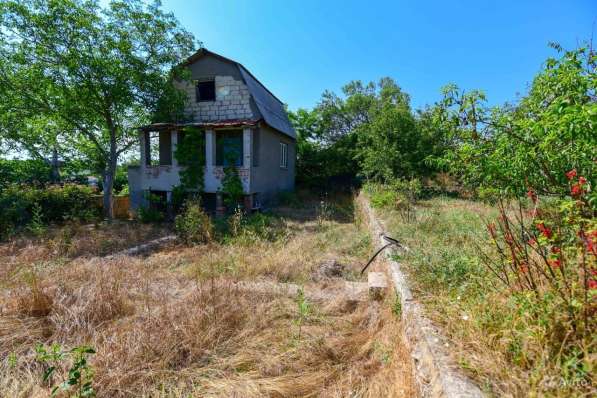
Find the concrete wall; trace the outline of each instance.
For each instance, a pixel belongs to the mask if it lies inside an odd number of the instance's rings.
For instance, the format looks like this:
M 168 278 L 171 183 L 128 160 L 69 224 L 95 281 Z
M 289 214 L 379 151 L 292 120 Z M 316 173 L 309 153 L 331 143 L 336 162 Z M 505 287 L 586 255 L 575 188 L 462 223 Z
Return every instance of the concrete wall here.
M 258 192 L 260 201 L 265 204 L 275 198 L 276 194 L 281 191 L 293 191 L 295 182 L 296 152 L 296 144 L 294 140 L 266 125 L 262 124 L 257 134 L 259 134 L 259 157 L 258 166 L 251 166 L 251 188 L 252 192 Z M 280 142 L 288 144 L 288 167 L 284 168 L 280 167 Z

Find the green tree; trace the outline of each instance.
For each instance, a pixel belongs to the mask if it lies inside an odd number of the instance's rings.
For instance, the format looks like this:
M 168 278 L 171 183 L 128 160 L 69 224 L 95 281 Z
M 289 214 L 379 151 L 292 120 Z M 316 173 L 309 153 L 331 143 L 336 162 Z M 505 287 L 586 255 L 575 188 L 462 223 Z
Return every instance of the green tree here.
M 0 95 L 3 99 L 1 113 L 10 113 L 12 119 L 30 121 L 39 116 L 55 122 L 72 150 L 98 162 L 102 169 L 104 192 L 104 208 L 110 218 L 114 179 L 119 158 L 137 141 L 137 128 L 157 118 L 170 118 L 171 99 L 176 93 L 171 84 L 172 78 L 184 77 L 182 71 L 176 67 L 197 46 L 193 36 L 182 28 L 172 14 L 163 12 L 159 1 L 148 5 L 139 0 L 111 1 L 108 6 L 102 7 L 97 0 L 6 0 L 0 3 Z M 8 130 L 15 134 L 14 129 L 6 128 L 0 130 Z
M 322 100 L 312 111 L 300 110 L 289 115 L 297 133 L 298 158 L 297 167 L 297 181 L 310 185 L 321 186 L 334 179 L 352 180 L 358 176 L 388 181 L 396 178 L 417 176 L 428 173 L 434 169 L 426 164 L 426 158 L 433 153 L 439 152 L 444 149 L 443 136 L 430 126 L 426 118 L 415 118 L 409 104 L 409 96 L 390 78 L 383 78 L 377 83 L 364 84 L 359 81 L 354 81 L 343 87 L 343 97 L 327 91 L 322 95 Z
M 445 132 L 452 142 L 452 149 L 439 161 L 460 176 L 465 184 L 473 188 L 479 187 L 512 196 L 520 196 L 530 189 L 538 193 L 562 195 L 567 195 L 566 171 L 577 169 L 578 173 L 591 179 L 594 187 L 595 181 L 595 161 L 597 157 L 597 58 L 594 52 L 586 48 L 565 51 L 557 45 L 552 45 L 558 52 L 559 58 L 548 58 L 539 74 L 535 77 L 528 93 L 516 104 L 489 109 L 484 105 L 485 98 L 477 92 L 463 93 L 450 85 L 444 92 L 444 99 L 435 106 L 437 127 Z

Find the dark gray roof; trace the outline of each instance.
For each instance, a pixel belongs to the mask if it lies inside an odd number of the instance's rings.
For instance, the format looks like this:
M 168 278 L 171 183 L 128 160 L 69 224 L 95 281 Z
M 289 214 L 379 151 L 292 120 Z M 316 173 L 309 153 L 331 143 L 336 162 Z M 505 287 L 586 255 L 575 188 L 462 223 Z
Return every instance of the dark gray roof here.
M 184 62 L 183 65 L 191 64 L 204 55 L 211 55 L 234 64 L 238 67 L 245 84 L 246 84 L 254 102 L 264 122 L 273 128 L 296 140 L 296 134 L 289 120 L 283 103 L 256 78 L 241 64 L 235 61 L 212 52 L 206 49 L 202 48 Z

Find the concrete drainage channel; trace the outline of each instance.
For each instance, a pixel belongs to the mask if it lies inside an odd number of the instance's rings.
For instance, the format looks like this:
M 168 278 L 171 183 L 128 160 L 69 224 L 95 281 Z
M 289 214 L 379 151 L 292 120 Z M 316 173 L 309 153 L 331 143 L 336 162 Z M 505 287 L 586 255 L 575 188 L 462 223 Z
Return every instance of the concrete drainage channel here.
M 387 272 L 390 276 L 397 294 L 400 298 L 402 307 L 402 320 L 407 340 L 413 361 L 413 368 L 418 389 L 423 397 L 444 397 L 448 398 L 475 397 L 485 397 L 480 389 L 470 380 L 460 372 L 451 359 L 445 347 L 446 340 L 424 315 L 420 304 L 415 301 L 399 263 L 392 258 L 394 248 L 390 247 L 385 251 Z M 376 246 L 380 247 L 387 243 L 383 238 L 385 233 L 383 224 L 377 218 L 366 197 L 362 193 L 357 197 L 358 205 L 366 216 L 372 236 L 377 242 Z

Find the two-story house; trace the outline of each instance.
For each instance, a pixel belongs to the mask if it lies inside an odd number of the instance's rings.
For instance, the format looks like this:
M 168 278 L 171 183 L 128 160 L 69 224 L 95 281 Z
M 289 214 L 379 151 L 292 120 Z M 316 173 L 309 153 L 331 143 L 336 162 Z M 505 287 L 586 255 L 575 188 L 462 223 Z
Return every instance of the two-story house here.
M 140 131 L 140 166 L 129 167 L 128 174 L 131 209 L 135 210 L 141 206 L 147 206 L 148 193 L 160 196 L 170 202 L 173 188 L 180 184 L 179 172 L 183 166 L 179 165 L 174 155 L 177 144 L 183 137 L 182 128 L 189 126 L 200 128 L 205 134 L 204 200 L 207 208 L 217 208 L 221 202 L 221 181 L 224 174 L 223 167 L 233 160 L 241 179 L 245 196 L 245 207 L 252 208 L 268 202 L 280 191 L 294 190 L 296 154 L 296 136 L 287 116 L 283 103 L 239 63 L 202 48 L 182 65 L 190 70 L 191 80 L 177 83 L 187 95 L 185 109 L 188 121 L 184 123 L 158 123 L 142 127 Z

